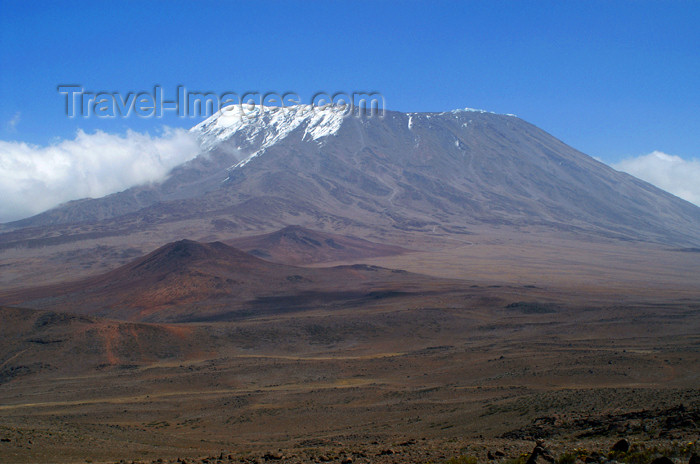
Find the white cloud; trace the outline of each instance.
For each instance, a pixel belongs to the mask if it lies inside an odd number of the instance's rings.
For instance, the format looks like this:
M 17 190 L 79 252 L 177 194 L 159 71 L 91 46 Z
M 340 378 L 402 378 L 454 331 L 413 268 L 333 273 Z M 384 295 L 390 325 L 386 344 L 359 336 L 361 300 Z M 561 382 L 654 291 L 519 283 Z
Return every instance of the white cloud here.
M 0 222 L 7 222 L 36 214 L 70 200 L 89 197 L 95 198 L 127 189 L 132 186 L 163 180 L 172 168 L 196 156 L 199 152 L 199 146 L 194 136 L 185 130 L 164 128 L 161 135 L 157 136 L 129 131 L 123 136 L 98 131 L 91 135 L 79 130 L 74 140 L 62 140 L 43 147 L 17 142 L 0 141 Z
M 670 155 L 658 151 L 634 158 L 627 159 L 612 165 L 615 169 L 629 173 L 658 187 L 690 202 L 700 206 L 700 160 L 696 159 L 687 160 L 678 156 Z

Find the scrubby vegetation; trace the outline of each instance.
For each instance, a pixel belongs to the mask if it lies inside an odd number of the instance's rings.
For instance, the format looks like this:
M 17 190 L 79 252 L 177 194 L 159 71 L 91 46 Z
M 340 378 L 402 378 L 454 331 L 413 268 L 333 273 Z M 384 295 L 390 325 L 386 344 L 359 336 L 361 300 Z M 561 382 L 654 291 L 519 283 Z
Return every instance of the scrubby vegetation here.
M 462 455 L 460 456 L 451 458 L 446 461 L 445 464 L 477 464 L 477 458 L 473 456 L 466 455 Z
M 688 459 L 692 454 L 698 452 L 698 447 L 696 442 L 675 442 L 667 446 L 660 446 L 656 445 L 648 446 L 643 443 L 633 443 L 628 452 L 611 451 L 607 454 L 608 459 L 617 461 L 626 464 L 648 464 L 658 457 L 678 458 L 684 460 Z

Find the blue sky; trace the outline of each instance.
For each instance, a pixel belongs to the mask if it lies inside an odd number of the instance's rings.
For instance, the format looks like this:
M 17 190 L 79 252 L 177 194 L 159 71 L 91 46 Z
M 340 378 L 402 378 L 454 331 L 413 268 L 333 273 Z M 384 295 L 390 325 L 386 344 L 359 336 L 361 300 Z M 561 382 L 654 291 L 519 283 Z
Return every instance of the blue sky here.
M 515 114 L 558 137 L 575 148 L 612 164 L 658 150 L 689 161 L 700 155 L 700 2 L 694 1 L 392 1 L 92 1 L 0 1 L 0 139 L 43 146 L 74 138 L 78 130 L 123 134 L 128 130 L 156 133 L 161 126 L 188 128 L 200 121 L 168 115 L 162 119 L 66 119 L 63 96 L 55 90 L 58 84 L 80 84 L 87 90 L 116 92 L 149 91 L 156 83 L 173 96 L 178 84 L 193 90 L 218 92 L 292 91 L 309 100 L 316 91 L 381 91 L 389 109 L 404 111 L 440 111 L 468 107 Z

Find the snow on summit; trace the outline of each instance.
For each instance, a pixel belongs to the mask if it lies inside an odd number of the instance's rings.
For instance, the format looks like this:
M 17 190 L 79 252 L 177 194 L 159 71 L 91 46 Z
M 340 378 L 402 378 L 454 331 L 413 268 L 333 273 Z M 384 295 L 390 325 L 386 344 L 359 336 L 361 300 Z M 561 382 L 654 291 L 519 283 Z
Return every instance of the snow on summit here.
M 298 105 L 277 107 L 252 104 L 239 104 L 226 107 L 191 129 L 197 137 L 203 151 L 209 151 L 225 142 L 228 148 L 240 151 L 237 163 L 231 166 L 229 170 L 240 168 L 264 153 L 266 149 L 294 133 L 302 141 L 307 142 L 318 141 L 337 132 L 348 113 L 345 106 L 336 106 L 320 107 L 312 105 Z M 465 113 L 493 113 L 483 110 L 466 108 L 440 113 L 405 113 L 408 117 L 408 129 L 413 130 L 422 117 L 428 120 L 432 117 L 448 116 L 459 117 Z
M 253 148 L 256 152 L 271 146 L 286 137 L 297 128 L 304 126 L 302 141 L 316 140 L 335 133 L 339 128 L 346 114 L 341 107 L 321 108 L 310 105 L 299 105 L 284 107 L 272 107 L 257 105 L 235 105 L 224 108 L 193 128 L 192 132 L 198 132 L 198 137 L 204 150 L 209 150 L 221 142 L 233 139 L 239 149 Z

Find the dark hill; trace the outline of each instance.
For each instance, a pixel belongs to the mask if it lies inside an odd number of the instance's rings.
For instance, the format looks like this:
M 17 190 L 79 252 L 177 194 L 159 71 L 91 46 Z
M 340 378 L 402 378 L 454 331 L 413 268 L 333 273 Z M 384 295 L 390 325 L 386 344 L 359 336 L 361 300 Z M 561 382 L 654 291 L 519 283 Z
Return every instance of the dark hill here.
M 147 255 L 107 273 L 67 284 L 25 289 L 0 294 L 1 304 L 134 321 L 161 322 L 180 322 L 246 318 L 267 314 L 271 312 L 305 310 L 333 304 L 361 304 L 362 300 L 390 297 L 413 291 L 436 280 L 423 276 L 366 265 L 340 266 L 329 268 L 304 268 L 267 262 L 220 242 L 202 243 L 189 240 L 182 240 L 164 246 Z
M 359 238 L 312 230 L 299 226 L 288 226 L 282 229 L 268 234 L 245 237 L 229 241 L 230 244 L 253 255 L 269 261 L 293 265 L 300 265 L 333 261 L 354 260 L 364 258 L 401 254 L 409 250 L 395 246 L 376 243 Z

